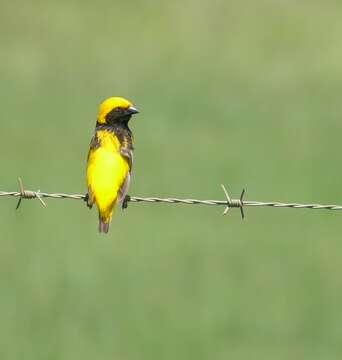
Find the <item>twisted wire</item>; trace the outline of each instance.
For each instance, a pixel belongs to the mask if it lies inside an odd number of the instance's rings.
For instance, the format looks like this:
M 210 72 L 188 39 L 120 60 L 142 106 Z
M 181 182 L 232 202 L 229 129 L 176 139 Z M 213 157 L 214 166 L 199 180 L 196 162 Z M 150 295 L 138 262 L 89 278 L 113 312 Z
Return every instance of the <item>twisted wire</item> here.
M 225 187 L 221 185 L 226 198 L 225 200 L 206 200 L 187 198 L 183 199 L 177 198 L 143 197 L 131 196 L 127 196 L 125 201 L 128 202 L 142 203 L 140 202 L 153 203 L 182 204 L 191 205 L 200 205 L 225 206 L 224 214 L 226 214 L 230 208 L 240 208 L 241 216 L 244 217 L 243 208 L 247 206 L 258 206 L 278 208 L 308 209 L 327 210 L 342 210 L 342 206 L 333 204 L 315 204 L 290 203 L 271 201 L 250 201 L 242 199 L 245 191 L 243 190 L 239 199 L 231 199 Z M 46 206 L 45 202 L 41 199 L 46 198 L 65 199 L 82 200 L 86 200 L 86 195 L 82 194 L 50 193 L 29 190 L 25 190 L 21 179 L 19 177 L 19 183 L 20 191 L 9 192 L 5 191 L 0 191 L 0 196 L 6 196 L 19 197 L 17 208 L 19 207 L 22 199 L 33 199 L 37 198 L 43 206 Z
M 136 197 L 132 196 L 129 201 L 136 202 L 163 203 L 178 204 L 201 205 L 221 205 L 225 206 L 229 205 L 230 208 L 236 207 L 236 208 L 240 207 L 239 202 L 240 204 L 240 199 L 231 199 L 233 203 L 234 201 L 237 205 L 231 204 L 224 200 L 206 200 L 188 199 L 168 198 L 146 197 L 148 198 Z M 260 206 L 280 208 L 312 209 L 340 210 L 342 210 L 342 206 L 338 205 L 307 204 L 291 203 L 275 202 L 271 202 L 253 201 L 243 200 L 241 206 Z
M 47 193 L 38 191 L 24 190 L 24 193 L 18 192 L 12 192 L 0 191 L 0 196 L 6 196 L 21 197 L 25 199 L 32 199 L 40 197 L 41 198 L 52 198 L 59 199 L 63 198 L 67 199 L 84 200 L 87 196 L 83 194 L 76 194 L 54 193 Z

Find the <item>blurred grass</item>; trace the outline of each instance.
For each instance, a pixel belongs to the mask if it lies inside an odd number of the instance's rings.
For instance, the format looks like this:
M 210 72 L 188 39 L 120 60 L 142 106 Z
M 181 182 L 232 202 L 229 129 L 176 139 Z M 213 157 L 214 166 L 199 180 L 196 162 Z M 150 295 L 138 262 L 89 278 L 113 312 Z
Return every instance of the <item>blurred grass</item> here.
M 1 159 L 2 165 L 1 190 L 17 189 L 17 176 L 22 176 L 27 188 L 45 191 L 85 192 L 84 170 L 88 144 L 93 130 L 97 104 L 109 95 L 121 95 L 132 99 L 141 112 L 132 122 L 136 145 L 134 179 L 131 190 L 134 195 L 184 196 L 206 198 L 222 198 L 220 183 L 224 182 L 234 195 L 246 186 L 248 199 L 342 203 L 340 153 L 342 72 L 340 2 L 304 1 L 188 1 L 169 3 L 146 1 L 85 3 L 78 1 L 1 2 L 0 87 L 2 124 Z M 108 238 L 97 235 L 97 215 L 77 202 L 50 200 L 45 211 L 38 202 L 24 202 L 18 212 L 14 212 L 15 200 L 2 198 L 0 204 L 1 245 L 0 260 L 0 355 L 2 359 L 217 359 L 305 359 L 340 358 L 342 286 L 339 270 L 342 259 L 340 235 L 341 217 L 340 213 L 263 209 L 247 209 L 247 219 L 242 224 L 237 211 L 223 218 L 218 208 L 132 204 L 126 213 L 115 216 Z

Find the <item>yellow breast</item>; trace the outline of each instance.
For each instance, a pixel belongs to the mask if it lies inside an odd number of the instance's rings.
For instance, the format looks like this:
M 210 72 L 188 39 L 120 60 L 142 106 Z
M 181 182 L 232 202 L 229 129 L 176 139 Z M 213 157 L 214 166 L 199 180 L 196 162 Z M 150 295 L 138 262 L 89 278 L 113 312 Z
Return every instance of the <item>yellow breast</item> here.
M 99 147 L 90 150 L 88 159 L 87 170 L 87 180 L 88 186 L 98 207 L 100 212 L 111 211 L 112 208 L 116 201 L 118 192 L 126 177 L 129 171 L 129 165 L 127 161 L 120 153 L 120 142 L 113 132 L 105 130 L 97 130 L 97 136 L 99 143 Z

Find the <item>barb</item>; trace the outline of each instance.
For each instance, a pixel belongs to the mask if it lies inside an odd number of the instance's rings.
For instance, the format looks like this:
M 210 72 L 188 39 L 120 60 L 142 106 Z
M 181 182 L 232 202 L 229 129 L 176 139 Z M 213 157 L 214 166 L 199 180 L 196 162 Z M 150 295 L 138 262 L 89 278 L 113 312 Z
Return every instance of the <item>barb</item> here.
M 222 183 L 221 186 L 223 190 L 227 200 L 227 204 L 226 208 L 223 213 L 223 215 L 226 215 L 228 212 L 230 208 L 234 208 L 235 207 L 240 208 L 240 211 L 242 219 L 244 219 L 244 214 L 243 207 L 244 203 L 243 201 L 243 197 L 245 193 L 245 189 L 242 190 L 241 194 L 239 199 L 231 199 L 224 185 Z
M 46 206 L 46 205 L 44 201 L 43 201 L 41 197 L 40 190 L 37 190 L 36 192 L 28 190 L 24 190 L 23 182 L 21 178 L 19 177 L 18 179 L 20 191 L 19 195 L 16 195 L 20 197 L 19 198 L 16 208 L 16 210 L 20 207 L 22 199 L 30 199 L 37 198 L 41 203 L 45 208 Z
M 244 217 L 244 207 L 249 206 L 258 206 L 278 208 L 308 209 L 327 210 L 342 210 L 342 205 L 336 205 L 309 204 L 293 203 L 289 203 L 269 201 L 270 202 L 244 200 L 245 189 L 243 189 L 238 200 L 231 198 L 225 186 L 221 184 L 225 196 L 225 200 L 207 200 L 170 198 L 148 197 L 126 196 L 123 207 L 126 208 L 129 202 L 138 203 L 142 202 L 151 203 L 183 204 L 190 205 L 200 205 L 225 206 L 223 213 L 225 216 L 231 208 L 239 208 L 243 220 Z M 21 177 L 19 180 L 19 192 L 12 192 L 0 191 L 0 196 L 8 196 L 19 197 L 19 198 L 16 208 L 17 210 L 21 204 L 22 199 L 38 199 L 43 206 L 47 207 L 43 199 L 44 198 L 81 200 L 86 200 L 86 195 L 82 194 L 49 193 L 37 191 L 25 190 Z

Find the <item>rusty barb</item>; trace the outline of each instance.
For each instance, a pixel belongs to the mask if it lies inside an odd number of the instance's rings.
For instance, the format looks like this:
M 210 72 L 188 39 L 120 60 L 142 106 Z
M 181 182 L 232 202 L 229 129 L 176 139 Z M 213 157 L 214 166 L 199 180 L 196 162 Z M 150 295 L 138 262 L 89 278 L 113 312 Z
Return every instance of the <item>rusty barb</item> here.
M 148 197 L 139 197 L 127 195 L 124 201 L 123 207 L 126 208 L 129 202 L 137 203 L 141 202 L 152 203 L 182 204 L 193 205 L 201 205 L 224 206 L 223 215 L 226 215 L 231 208 L 239 208 L 243 220 L 244 216 L 244 207 L 249 206 L 260 206 L 278 208 L 309 209 L 342 210 L 342 205 L 325 205 L 312 203 L 310 204 L 273 202 L 249 201 L 243 199 L 246 190 L 242 191 L 239 199 L 232 199 L 224 185 L 221 185 L 225 196 L 225 200 L 208 200 L 188 199 L 170 198 Z M 81 200 L 86 200 L 87 195 L 83 194 L 48 193 L 44 193 L 39 191 L 24 190 L 23 180 L 19 177 L 19 192 L 12 192 L 0 191 L 0 196 L 10 196 L 19 197 L 16 209 L 21 205 L 22 199 L 38 199 L 43 206 L 46 207 L 46 205 L 42 198 L 68 199 Z

